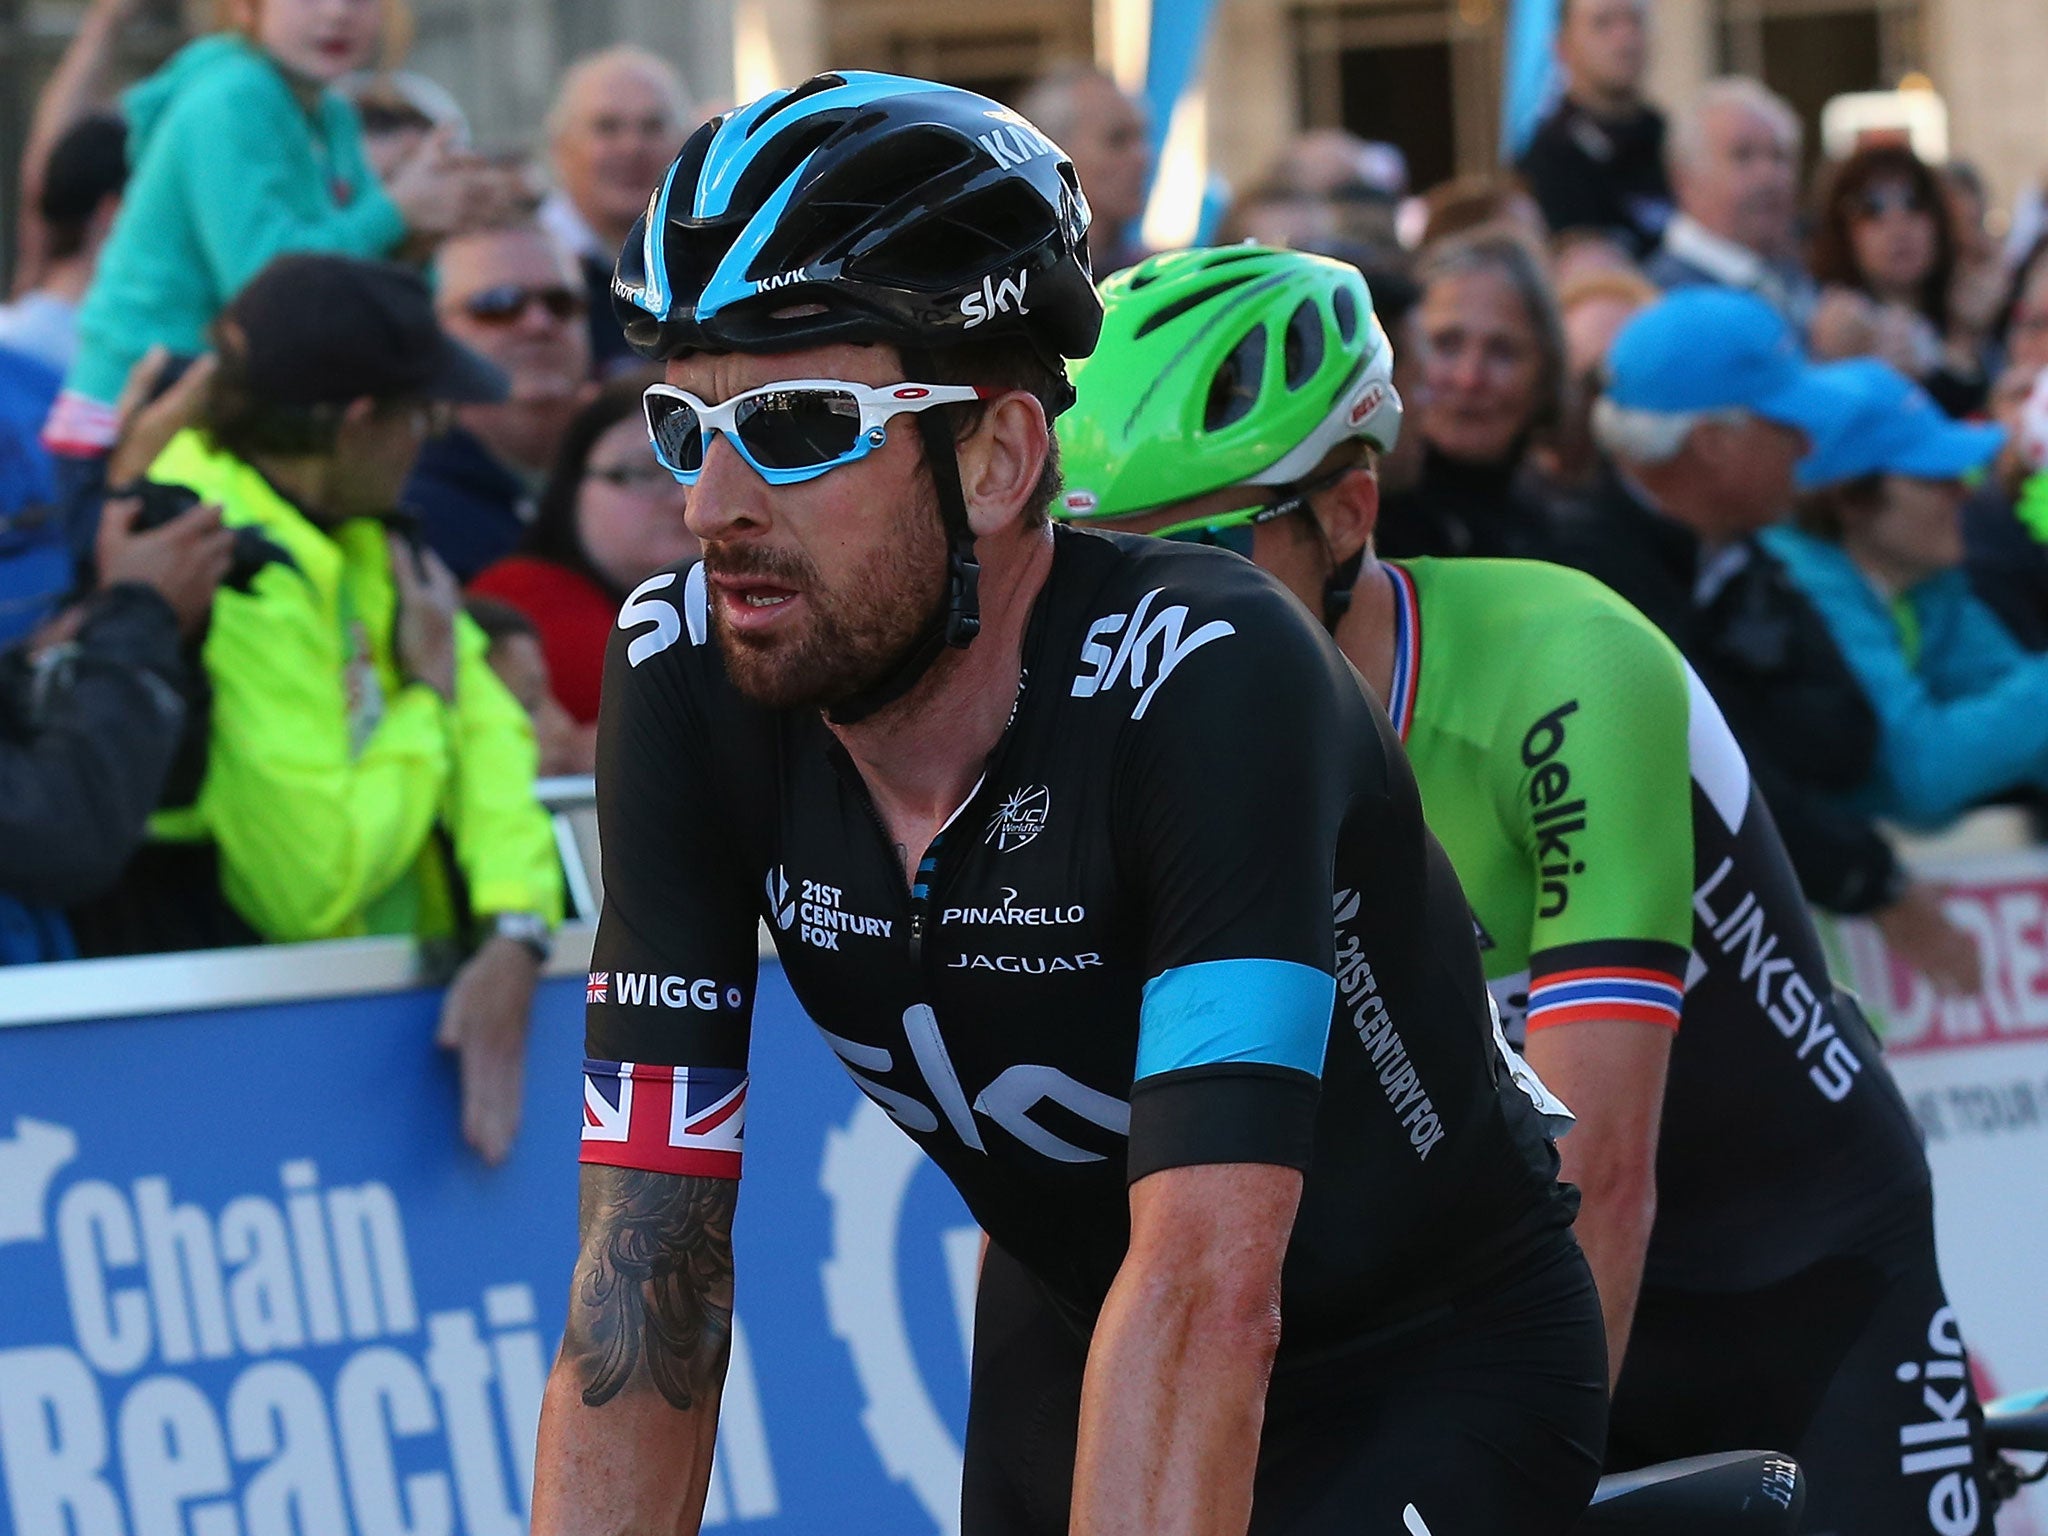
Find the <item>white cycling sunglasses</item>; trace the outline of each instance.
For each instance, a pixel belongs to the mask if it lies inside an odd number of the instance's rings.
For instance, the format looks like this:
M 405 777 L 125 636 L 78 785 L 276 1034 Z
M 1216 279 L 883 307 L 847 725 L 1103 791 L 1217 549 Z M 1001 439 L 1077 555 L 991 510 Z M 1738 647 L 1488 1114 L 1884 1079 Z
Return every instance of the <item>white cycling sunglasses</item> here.
M 644 406 L 655 457 L 679 482 L 692 486 L 701 474 L 713 433 L 723 433 L 742 457 L 770 485 L 805 481 L 863 457 L 887 441 L 886 423 L 896 415 L 992 397 L 1000 391 L 979 386 L 902 383 L 878 386 L 841 381 L 805 379 L 769 383 L 712 406 L 675 385 L 655 384 L 644 391 Z

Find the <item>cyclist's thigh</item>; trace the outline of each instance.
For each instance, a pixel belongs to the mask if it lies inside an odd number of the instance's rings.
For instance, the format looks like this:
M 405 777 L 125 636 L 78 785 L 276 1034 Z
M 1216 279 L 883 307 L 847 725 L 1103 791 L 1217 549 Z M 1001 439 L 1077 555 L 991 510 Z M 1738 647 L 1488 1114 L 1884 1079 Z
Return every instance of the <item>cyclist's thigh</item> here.
M 1604 1349 L 1597 1297 L 1575 1247 L 1566 1266 L 1537 1278 L 1485 1315 L 1466 1314 L 1428 1346 L 1373 1355 L 1342 1383 L 1276 1384 L 1270 1397 L 1251 1536 L 1535 1536 L 1568 1531 L 1590 1496 L 1598 1475 L 1606 1412 Z
M 1936 1262 L 1931 1213 L 1911 1242 L 1889 1256 L 1894 1277 L 1864 1331 L 1842 1362 L 1806 1436 L 1792 1449 L 1807 1472 L 1809 1491 L 1804 1528 L 1807 1532 L 1863 1536 L 1961 1536 L 1993 1529 L 1975 1468 L 1982 1455 L 1982 1415 L 1962 1352 L 1963 1340 L 1945 1296 Z
M 1020 1265 L 1000 1248 L 989 1246 L 977 1298 L 972 1378 L 962 1481 L 962 1536 L 1067 1536 L 1085 1346 L 1053 1312 Z
M 1886 1286 L 1884 1271 L 1875 1261 L 1859 1256 L 1829 1257 L 1769 1287 L 1744 1292 L 1714 1293 L 1645 1288 L 1640 1296 L 1612 1409 L 1607 1458 L 1609 1472 L 1719 1451 L 1758 1449 L 1790 1452 L 1805 1435 L 1846 1355 L 1864 1332 Z

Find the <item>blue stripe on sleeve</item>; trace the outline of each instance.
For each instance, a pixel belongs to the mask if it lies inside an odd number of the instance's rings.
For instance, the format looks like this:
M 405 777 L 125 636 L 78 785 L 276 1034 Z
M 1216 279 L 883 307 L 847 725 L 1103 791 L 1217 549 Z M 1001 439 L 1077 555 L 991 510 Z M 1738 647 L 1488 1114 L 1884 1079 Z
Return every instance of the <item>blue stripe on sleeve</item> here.
M 1235 959 L 1204 962 L 1168 969 L 1143 987 L 1136 1078 L 1218 1063 L 1258 1063 L 1295 1069 L 1320 1078 L 1335 997 L 1335 978 L 1312 966 L 1271 959 Z

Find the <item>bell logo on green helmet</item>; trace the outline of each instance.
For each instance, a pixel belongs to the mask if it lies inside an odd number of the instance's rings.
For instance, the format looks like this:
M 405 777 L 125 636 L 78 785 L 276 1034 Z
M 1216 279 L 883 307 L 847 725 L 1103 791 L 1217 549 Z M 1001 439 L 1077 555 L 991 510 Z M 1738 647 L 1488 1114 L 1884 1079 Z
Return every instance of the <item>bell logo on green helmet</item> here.
M 1389 389 L 1379 381 L 1373 381 L 1361 394 L 1349 411 L 1348 420 L 1350 426 L 1356 427 L 1365 421 L 1387 401 Z
M 1060 498 L 1062 509 L 1068 517 L 1083 517 L 1092 514 L 1100 504 L 1100 497 L 1091 490 L 1076 488 L 1064 491 Z

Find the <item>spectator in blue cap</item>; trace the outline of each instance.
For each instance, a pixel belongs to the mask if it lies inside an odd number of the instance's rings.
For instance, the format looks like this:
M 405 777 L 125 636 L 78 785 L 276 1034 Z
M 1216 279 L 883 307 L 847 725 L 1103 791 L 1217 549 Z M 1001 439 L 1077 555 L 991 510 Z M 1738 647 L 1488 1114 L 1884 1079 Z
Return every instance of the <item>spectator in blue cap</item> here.
M 2048 787 L 2048 658 L 2027 653 L 1973 593 L 1965 573 L 1961 515 L 1968 477 L 1990 465 L 2005 444 L 2005 427 L 1951 421 L 1924 390 L 1883 362 L 1868 359 L 1840 365 L 1857 390 L 1857 410 L 1802 464 L 1798 526 L 1771 530 L 1765 540 L 1828 623 L 1881 723 L 1875 770 L 1849 797 L 1864 812 L 1922 826 L 1938 826 L 1978 803 L 2014 791 Z
M 1946 919 L 1931 889 L 1910 881 L 1883 835 L 1848 803 L 1875 770 L 1879 723 L 1822 617 L 1755 536 L 1790 512 L 1797 466 L 1817 442 L 1832 441 L 1861 399 L 1839 368 L 1809 364 L 1788 324 L 1762 298 L 1701 285 L 1670 293 L 1629 320 L 1608 352 L 1605 393 L 1595 407 L 1594 434 L 1611 465 L 1585 503 L 1562 519 L 1551 556 L 1592 573 L 1631 601 L 1678 645 L 1715 698 L 1742 746 L 1811 901 L 1836 912 L 1874 916 L 1894 951 L 1948 991 L 1973 991 L 1979 978 L 1975 946 Z

